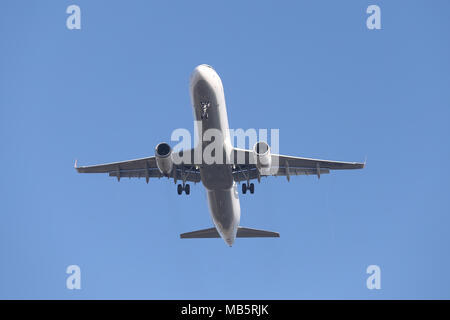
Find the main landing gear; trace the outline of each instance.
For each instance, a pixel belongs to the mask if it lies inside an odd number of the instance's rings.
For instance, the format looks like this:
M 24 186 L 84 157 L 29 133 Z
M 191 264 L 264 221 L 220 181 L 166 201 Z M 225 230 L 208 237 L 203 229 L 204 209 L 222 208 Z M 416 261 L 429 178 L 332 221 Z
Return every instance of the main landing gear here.
M 183 192 L 184 191 L 186 195 L 189 195 L 190 193 L 190 185 L 188 184 L 178 184 L 177 189 L 178 195 L 181 195 Z
M 253 194 L 255 189 L 254 188 L 254 183 L 250 183 L 248 186 L 246 183 L 243 183 L 242 186 L 242 190 L 243 194 L 247 194 L 246 193 L 248 189 L 252 195 Z

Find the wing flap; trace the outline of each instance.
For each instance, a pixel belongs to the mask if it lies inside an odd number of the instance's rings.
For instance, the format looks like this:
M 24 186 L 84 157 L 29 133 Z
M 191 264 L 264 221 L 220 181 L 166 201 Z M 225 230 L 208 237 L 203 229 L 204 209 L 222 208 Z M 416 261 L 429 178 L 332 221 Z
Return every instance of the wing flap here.
M 115 177 L 119 176 L 122 178 L 128 177 L 129 178 L 147 178 L 146 169 L 137 169 L 135 170 L 120 170 L 120 175 L 118 170 L 109 172 L 109 176 Z M 199 172 L 192 170 L 187 169 L 183 171 L 186 176 L 186 181 L 197 183 L 201 181 L 201 178 Z M 148 168 L 148 178 L 160 178 L 165 176 L 158 169 L 154 168 Z M 180 168 L 174 168 L 175 172 L 170 175 L 170 178 L 174 178 L 178 180 L 182 181 L 182 171 Z
M 298 175 L 317 175 L 318 170 L 317 169 L 305 168 L 299 168 L 293 167 L 295 168 L 289 167 L 290 168 L 283 167 L 279 167 L 277 172 L 276 174 L 277 176 Z M 319 174 L 329 174 L 331 170 L 324 168 L 320 168 L 319 172 L 321 173 Z

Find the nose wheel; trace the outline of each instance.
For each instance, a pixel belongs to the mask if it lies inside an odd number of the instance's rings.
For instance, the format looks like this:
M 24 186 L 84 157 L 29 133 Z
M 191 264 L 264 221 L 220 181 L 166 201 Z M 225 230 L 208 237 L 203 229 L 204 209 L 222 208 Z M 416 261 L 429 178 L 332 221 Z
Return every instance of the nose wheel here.
M 248 186 L 247 183 L 243 183 L 242 186 L 242 193 L 244 194 L 248 193 L 247 192 L 248 189 L 252 195 L 253 194 L 255 189 L 254 184 L 255 183 L 250 183 Z
M 183 192 L 184 191 L 186 195 L 189 195 L 190 193 L 190 186 L 189 184 L 181 185 L 183 184 L 178 184 L 177 189 L 178 196 L 179 194 L 180 196 Z

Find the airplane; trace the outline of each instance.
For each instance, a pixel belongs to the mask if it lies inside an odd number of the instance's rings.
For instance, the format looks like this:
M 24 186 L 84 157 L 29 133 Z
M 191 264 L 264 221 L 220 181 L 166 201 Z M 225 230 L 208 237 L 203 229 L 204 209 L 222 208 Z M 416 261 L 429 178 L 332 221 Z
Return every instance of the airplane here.
M 214 227 L 180 234 L 181 239 L 198 238 L 221 238 L 231 247 L 237 238 L 267 238 L 279 237 L 279 233 L 270 231 L 247 228 L 240 226 L 240 205 L 237 184 L 242 182 L 242 194 L 248 193 L 253 194 L 255 190 L 254 180 L 261 181 L 261 177 L 274 176 L 285 176 L 289 182 L 291 176 L 298 175 L 316 175 L 319 179 L 321 174 L 327 174 L 332 170 L 363 169 L 366 163 L 334 161 L 297 157 L 276 154 L 272 154 L 268 143 L 264 141 L 256 142 L 252 150 L 234 148 L 229 135 L 229 126 L 222 81 L 216 71 L 210 65 L 203 64 L 196 67 L 190 76 L 190 93 L 196 129 L 199 136 L 203 137 L 207 130 L 215 130 L 224 134 L 216 142 L 222 152 L 222 158 L 218 155 L 219 160 L 206 162 L 202 157 L 202 152 L 206 150 L 207 145 L 206 141 L 201 141 L 192 149 L 174 152 L 168 143 L 162 142 L 155 147 L 155 156 L 131 160 L 90 166 L 78 166 L 75 162 L 75 169 L 80 173 L 106 173 L 120 181 L 121 177 L 138 178 L 145 178 L 148 184 L 150 178 L 158 178 L 165 177 L 173 179 L 175 184 L 180 181 L 177 187 L 177 192 L 180 196 L 184 191 L 186 195 L 190 195 L 190 186 L 187 182 L 202 183 L 206 190 L 208 205 Z M 200 153 L 200 160 L 195 157 Z

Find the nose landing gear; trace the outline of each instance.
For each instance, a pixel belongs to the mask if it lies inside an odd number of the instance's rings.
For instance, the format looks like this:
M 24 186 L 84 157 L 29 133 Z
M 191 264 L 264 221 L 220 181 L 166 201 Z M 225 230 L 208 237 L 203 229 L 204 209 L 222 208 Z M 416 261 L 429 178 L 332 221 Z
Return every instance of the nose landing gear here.
M 201 102 L 201 120 L 208 119 L 208 114 L 207 112 L 210 106 L 210 102 Z

